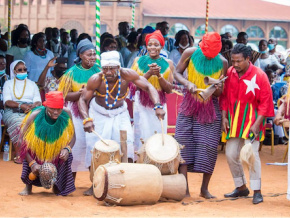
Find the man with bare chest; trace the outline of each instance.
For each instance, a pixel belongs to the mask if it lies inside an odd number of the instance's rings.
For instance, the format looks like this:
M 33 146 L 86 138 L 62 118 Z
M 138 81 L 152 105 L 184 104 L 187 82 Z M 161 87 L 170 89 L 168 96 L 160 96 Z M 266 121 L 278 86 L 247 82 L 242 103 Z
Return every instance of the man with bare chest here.
M 126 102 L 125 99 L 127 97 L 129 90 L 129 83 L 131 82 L 141 89 L 148 92 L 150 98 L 153 102 L 155 106 L 154 108 L 156 115 L 159 119 L 164 119 L 165 112 L 160 102 L 159 96 L 156 90 L 145 78 L 141 77 L 133 70 L 124 68 L 120 68 L 119 53 L 114 51 L 102 53 L 101 60 L 102 71 L 92 76 L 89 80 L 79 101 L 79 110 L 83 118 L 84 129 L 87 133 L 86 134 L 87 149 L 86 156 L 86 166 L 90 168 L 91 162 L 91 151 L 98 140 L 97 136 L 91 133 L 93 129 L 100 134 L 105 139 L 109 139 L 114 140 L 120 143 L 120 130 L 127 130 L 127 153 L 129 160 L 134 158 L 134 152 L 133 141 L 134 137 Z

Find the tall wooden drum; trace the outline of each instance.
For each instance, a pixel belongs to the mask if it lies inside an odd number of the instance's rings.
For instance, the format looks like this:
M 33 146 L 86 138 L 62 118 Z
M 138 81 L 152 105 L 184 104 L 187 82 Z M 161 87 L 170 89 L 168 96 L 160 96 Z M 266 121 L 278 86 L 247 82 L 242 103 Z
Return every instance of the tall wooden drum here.
M 138 153 L 139 156 L 138 161 L 140 163 L 152 164 L 156 166 L 160 169 L 162 175 L 165 175 L 176 174 L 178 170 L 179 164 L 182 160 L 181 156 L 180 155 L 180 146 L 179 144 L 172 136 L 164 134 L 164 145 L 162 139 L 162 134 L 155 134 L 149 138 L 141 148 Z
M 111 161 L 116 161 L 114 160 L 121 161 L 120 149 L 120 145 L 115 141 L 111 140 L 103 140 L 109 145 L 107 145 L 100 140 L 96 142 L 92 151 L 92 159 L 90 171 L 90 179 L 92 183 L 93 181 L 93 176 L 95 171 L 98 167 L 99 166 L 110 162 Z

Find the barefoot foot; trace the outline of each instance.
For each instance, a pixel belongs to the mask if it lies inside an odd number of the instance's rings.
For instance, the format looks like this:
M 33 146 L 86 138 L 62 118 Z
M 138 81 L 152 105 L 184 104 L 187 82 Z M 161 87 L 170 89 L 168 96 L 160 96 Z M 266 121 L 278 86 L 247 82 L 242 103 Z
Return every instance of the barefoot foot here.
M 92 196 L 93 194 L 93 186 L 91 186 L 88 190 L 83 193 L 83 195 L 88 196 Z
M 204 191 L 201 191 L 200 193 L 200 197 L 202 197 L 206 199 L 209 199 L 216 198 L 216 196 L 211 195 L 208 190 Z
M 23 191 L 19 193 L 19 195 L 24 196 L 26 196 L 32 194 L 32 185 L 26 185 L 26 186 Z

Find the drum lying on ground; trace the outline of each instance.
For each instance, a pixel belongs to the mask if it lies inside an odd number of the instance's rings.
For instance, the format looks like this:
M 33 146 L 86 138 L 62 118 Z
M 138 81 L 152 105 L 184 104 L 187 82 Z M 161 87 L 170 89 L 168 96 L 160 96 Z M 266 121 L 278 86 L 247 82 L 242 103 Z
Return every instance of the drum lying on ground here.
M 164 137 L 164 143 L 163 145 L 162 138 L 162 134 L 155 134 L 149 138 L 141 148 L 138 153 L 139 157 L 137 162 L 141 163 L 152 164 L 156 166 L 160 169 L 162 175 L 166 175 L 175 174 L 177 173 L 179 164 L 182 160 L 180 154 L 180 146 L 176 140 L 171 136 L 165 134 Z
M 114 161 L 116 160 L 121 161 L 120 149 L 120 145 L 115 141 L 111 140 L 103 140 L 109 145 L 107 145 L 100 140 L 96 142 L 92 151 L 92 158 L 90 172 L 90 179 L 92 183 L 93 181 L 93 176 L 95 171 L 98 167 L 99 166 L 111 162 L 109 161 Z
M 164 175 L 162 176 L 163 184 L 163 190 L 161 196 L 161 198 L 165 198 L 167 200 L 173 200 L 180 201 L 185 197 L 186 193 L 186 189 L 187 185 L 186 180 L 183 174 L 176 174 L 174 175 Z
M 155 204 L 159 199 L 161 195 L 163 188 L 162 179 L 161 174 L 157 167 L 153 165 L 144 164 L 122 163 L 114 163 L 110 162 L 110 163 L 103 165 L 99 166 L 94 175 L 93 188 L 95 197 L 100 201 L 104 201 L 111 204 L 122 205 L 145 205 Z

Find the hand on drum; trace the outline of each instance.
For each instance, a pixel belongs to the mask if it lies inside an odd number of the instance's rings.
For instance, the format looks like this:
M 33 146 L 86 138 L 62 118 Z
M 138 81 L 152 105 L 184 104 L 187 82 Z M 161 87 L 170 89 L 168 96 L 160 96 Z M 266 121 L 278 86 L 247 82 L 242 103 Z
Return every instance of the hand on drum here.
M 69 155 L 69 153 L 67 149 L 62 149 L 60 153 L 60 154 L 59 158 L 65 161 L 68 159 Z
M 158 107 L 155 111 L 155 113 L 158 118 L 159 119 L 165 120 L 164 119 L 165 113 L 166 113 L 163 109 L 159 108 Z
M 31 166 L 31 170 L 34 175 L 38 175 L 39 174 L 39 170 L 41 166 L 42 165 L 40 165 L 36 163 Z
M 84 131 L 87 132 L 91 133 L 94 129 L 94 126 L 93 121 L 89 121 L 85 123 L 84 126 Z
M 191 93 L 194 94 L 196 91 L 196 87 L 197 89 L 196 85 L 190 82 L 188 82 L 188 84 L 186 86 L 187 90 Z

